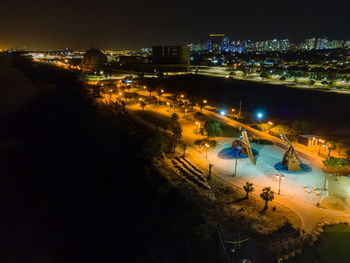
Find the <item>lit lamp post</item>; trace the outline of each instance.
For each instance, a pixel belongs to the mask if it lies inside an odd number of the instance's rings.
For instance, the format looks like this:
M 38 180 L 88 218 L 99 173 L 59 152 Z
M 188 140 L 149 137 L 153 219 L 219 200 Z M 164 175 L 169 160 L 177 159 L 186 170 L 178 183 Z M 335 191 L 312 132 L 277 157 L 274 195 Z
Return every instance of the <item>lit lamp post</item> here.
M 207 158 L 207 151 L 209 147 L 209 144 L 205 143 L 206 155 L 206 160 Z
M 273 124 L 273 122 L 269 121 L 268 123 L 270 126 L 269 130 L 272 128 Z
M 196 134 L 198 134 L 198 127 L 200 127 L 200 123 L 197 121 L 195 122 L 196 128 Z
M 164 90 L 162 89 L 160 90 L 159 99 L 159 104 L 161 104 L 161 96 L 164 92 Z
M 279 182 L 279 186 L 278 195 L 280 195 L 280 191 L 281 181 L 285 179 L 284 175 L 283 174 L 281 175 L 282 174 L 277 174 L 276 177 L 277 178 Z
M 319 146 L 318 155 L 320 155 L 320 152 L 321 146 L 325 141 L 321 139 L 319 139 Z
M 261 122 L 262 117 L 263 119 L 263 114 L 262 113 L 258 113 L 257 116 L 259 123 L 260 128 L 259 126 L 258 129 L 259 133 L 258 140 L 258 144 L 260 144 L 260 136 Z
M 207 105 L 207 100 L 203 100 L 204 105 L 203 106 L 204 110 L 205 108 L 206 103 Z

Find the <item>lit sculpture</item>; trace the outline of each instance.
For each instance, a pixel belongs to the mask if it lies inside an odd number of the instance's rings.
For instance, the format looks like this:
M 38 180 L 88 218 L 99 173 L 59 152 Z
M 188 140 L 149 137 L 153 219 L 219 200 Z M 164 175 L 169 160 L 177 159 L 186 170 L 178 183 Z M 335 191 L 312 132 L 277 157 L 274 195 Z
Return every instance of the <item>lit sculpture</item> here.
M 285 153 L 283 157 L 282 163 L 282 166 L 287 166 L 287 170 L 290 171 L 301 171 L 302 169 L 300 165 L 302 164 L 302 162 L 300 158 L 293 145 L 283 133 L 280 129 L 280 136 L 284 143 L 287 147 L 287 151 Z
M 237 158 L 238 154 L 244 155 L 248 155 L 251 161 L 255 166 L 256 164 L 256 163 L 252 150 L 246 130 L 243 130 L 241 134 L 242 134 L 242 139 L 240 140 L 234 140 L 232 143 L 232 149 L 231 153 L 235 154 L 234 155 L 235 158 L 236 156 Z

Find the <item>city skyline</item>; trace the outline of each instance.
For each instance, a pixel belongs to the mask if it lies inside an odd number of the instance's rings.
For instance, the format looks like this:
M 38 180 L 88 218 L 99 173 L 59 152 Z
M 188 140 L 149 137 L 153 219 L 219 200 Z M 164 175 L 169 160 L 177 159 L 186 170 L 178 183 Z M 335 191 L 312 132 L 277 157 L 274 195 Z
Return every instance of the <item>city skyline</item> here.
M 166 7 L 163 2 L 156 0 L 145 3 L 128 2 L 110 3 L 104 1 L 97 3 L 88 1 L 83 4 L 78 2 L 56 1 L 48 3 L 40 1 L 28 3 L 24 0 L 19 2 L 7 4 L 7 13 L 0 18 L 0 48 L 51 48 L 55 49 L 62 48 L 84 49 L 94 46 L 106 49 L 119 49 L 148 47 L 154 45 L 184 44 L 190 42 L 197 42 L 205 40 L 208 34 L 212 32 L 225 33 L 233 39 L 250 39 L 255 42 L 262 39 L 287 38 L 298 41 L 309 36 L 327 36 L 331 39 L 348 39 L 349 25 L 344 4 L 337 5 L 334 1 L 329 3 L 317 4 L 313 1 L 306 2 L 280 3 L 262 3 L 256 1 L 207 5 L 196 1 L 188 3 L 180 1 L 170 7 Z

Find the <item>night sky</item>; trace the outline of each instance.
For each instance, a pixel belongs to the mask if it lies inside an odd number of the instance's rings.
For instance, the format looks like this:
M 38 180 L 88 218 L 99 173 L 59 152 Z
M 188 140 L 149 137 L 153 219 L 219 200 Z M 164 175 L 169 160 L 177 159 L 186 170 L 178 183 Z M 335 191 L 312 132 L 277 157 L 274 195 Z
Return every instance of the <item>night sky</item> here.
M 0 48 L 10 47 L 45 48 L 87 48 L 93 46 L 100 48 L 118 49 L 147 47 L 157 44 L 183 44 L 191 42 L 195 43 L 207 39 L 208 33 L 225 33 L 233 39 L 239 39 L 264 40 L 274 38 L 284 38 L 288 37 L 295 41 L 311 36 L 326 36 L 332 39 L 350 39 L 350 17 L 348 13 L 350 6 L 350 1 L 281 1 L 265 1 L 259 0 L 241 1 L 193 1 L 185 0 L 169 1 L 151 0 L 137 1 L 133 0 L 123 1 L 109 1 L 105 0 L 91 1 L 64 0 L 60 1 L 50 0 L 17 0 L 2 2 L 0 20 Z

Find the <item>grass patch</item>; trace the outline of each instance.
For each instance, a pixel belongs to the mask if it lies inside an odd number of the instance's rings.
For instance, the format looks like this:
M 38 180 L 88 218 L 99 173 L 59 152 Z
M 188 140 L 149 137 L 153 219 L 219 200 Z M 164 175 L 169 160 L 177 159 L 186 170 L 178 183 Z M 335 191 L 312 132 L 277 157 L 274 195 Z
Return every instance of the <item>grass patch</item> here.
M 307 247 L 302 254 L 294 258 L 291 262 L 296 262 L 300 263 L 313 262 L 325 263 L 332 262 L 349 262 L 350 254 L 347 244 L 350 244 L 350 226 L 343 224 L 336 225 L 325 227 L 325 232 L 320 236 L 318 240 L 313 247 Z
M 221 132 L 221 137 L 237 137 L 241 136 L 241 134 L 238 129 L 238 128 L 233 127 L 221 121 L 217 118 L 208 118 L 208 121 L 210 121 L 212 120 L 216 122 L 220 123 L 220 127 L 222 131 Z
M 145 111 L 140 110 L 136 110 L 135 113 L 142 118 L 151 123 L 159 127 L 163 127 L 162 128 L 169 126 L 171 124 L 171 120 L 170 117 L 162 115 L 162 114 L 150 111 L 145 110 Z

